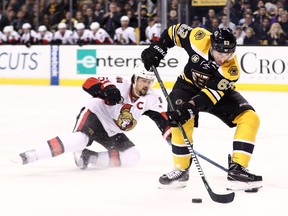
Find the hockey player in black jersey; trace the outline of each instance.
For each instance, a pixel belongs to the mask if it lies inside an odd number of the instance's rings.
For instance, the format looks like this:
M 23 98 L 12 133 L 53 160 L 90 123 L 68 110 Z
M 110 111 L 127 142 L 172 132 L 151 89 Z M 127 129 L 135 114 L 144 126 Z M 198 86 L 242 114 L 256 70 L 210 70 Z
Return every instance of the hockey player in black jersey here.
M 172 148 L 175 170 L 160 177 L 160 187 L 181 187 L 185 186 L 189 178 L 189 169 L 191 161 L 191 157 L 180 130 L 177 126 L 179 122 L 182 124 L 191 144 L 193 144 L 192 136 L 194 127 L 197 127 L 197 121 L 199 112 L 207 112 L 216 116 L 224 122 L 229 127 L 236 127 L 233 143 L 233 153 L 231 159 L 229 156 L 229 170 L 227 178 L 232 182 L 245 182 L 245 189 L 261 184 L 263 177 L 251 173 L 246 169 L 253 153 L 256 136 L 260 123 L 259 117 L 253 108 L 241 94 L 235 90 L 235 84 L 239 78 L 240 74 L 240 70 L 235 53 L 236 45 L 236 40 L 231 29 L 217 29 L 212 33 L 203 28 L 192 28 L 185 24 L 179 24 L 171 26 L 162 32 L 159 42 L 153 43 L 146 49 L 142 52 L 141 57 L 146 68 L 149 69 L 153 65 L 157 67 L 166 54 L 168 49 L 177 46 L 184 48 L 189 56 L 188 61 L 180 76 L 177 79 L 169 96 L 177 109 L 175 112 L 168 109 L 167 113 L 172 129 Z

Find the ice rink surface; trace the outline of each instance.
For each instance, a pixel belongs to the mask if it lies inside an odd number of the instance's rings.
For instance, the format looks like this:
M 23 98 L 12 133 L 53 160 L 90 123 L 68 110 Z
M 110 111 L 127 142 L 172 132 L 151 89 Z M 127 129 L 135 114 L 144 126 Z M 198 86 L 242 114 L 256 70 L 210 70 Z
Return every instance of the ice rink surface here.
M 253 216 L 262 214 L 280 216 L 286 216 L 288 211 L 288 165 L 287 161 L 288 149 L 288 132 L 287 128 L 288 116 L 288 93 L 272 92 L 241 92 L 254 107 L 260 116 L 261 122 L 257 141 L 249 168 L 251 172 L 263 175 L 263 188 L 257 193 L 236 192 L 235 200 L 229 204 L 221 204 L 213 202 L 209 196 L 194 165 L 192 165 L 190 172 L 190 179 L 187 187 L 179 190 L 170 190 L 158 189 L 158 178 L 164 173 L 171 171 L 173 167 L 172 158 L 170 147 L 166 144 L 154 122 L 145 117 L 141 119 L 135 129 L 127 134 L 136 145 L 141 155 L 141 160 L 137 166 L 129 168 L 94 169 L 80 170 L 74 164 L 72 153 L 68 153 L 58 157 L 23 166 L 13 164 L 10 159 L 22 152 L 30 149 L 39 143 L 47 140 L 55 136 L 70 132 L 73 128 L 76 116 L 82 106 L 89 97 L 80 87 L 19 86 L 2 85 L 0 89 L 0 132 L 1 136 L 0 153 L 0 216 L 7 216 L 154 216 L 198 215 L 229 216 Z M 227 156 L 232 150 L 232 141 L 234 130 L 227 127 L 220 120 L 206 113 L 200 115 L 200 126 L 194 133 L 194 148 L 202 154 L 227 167 Z M 215 193 L 226 193 L 226 173 L 214 166 L 199 158 L 202 167 L 210 185 Z M 203 204 L 195 204 L 191 202 L 191 198 L 203 198 Z

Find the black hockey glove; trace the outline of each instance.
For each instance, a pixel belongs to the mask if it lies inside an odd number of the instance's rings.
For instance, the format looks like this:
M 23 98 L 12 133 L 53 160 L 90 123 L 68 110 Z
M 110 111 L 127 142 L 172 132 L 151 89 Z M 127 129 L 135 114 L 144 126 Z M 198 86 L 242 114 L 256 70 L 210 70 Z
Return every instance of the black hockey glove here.
M 186 102 L 184 103 L 174 111 L 167 111 L 167 113 L 169 124 L 172 127 L 177 127 L 178 125 L 178 123 L 184 124 L 185 123 L 191 118 L 193 118 L 195 114 L 195 107 L 190 103 Z
M 111 82 L 105 82 L 101 84 L 100 91 L 100 98 L 104 99 L 106 104 L 111 105 L 116 105 L 116 104 L 121 102 L 122 98 L 121 99 L 121 94 L 119 90 L 115 85 L 110 83 Z
M 147 70 L 149 71 L 152 65 L 156 67 L 158 67 L 160 63 L 160 61 L 164 58 L 167 53 L 167 49 L 161 42 L 157 41 L 157 42 L 150 43 L 152 44 L 142 52 L 141 55 L 142 60 L 146 69 Z

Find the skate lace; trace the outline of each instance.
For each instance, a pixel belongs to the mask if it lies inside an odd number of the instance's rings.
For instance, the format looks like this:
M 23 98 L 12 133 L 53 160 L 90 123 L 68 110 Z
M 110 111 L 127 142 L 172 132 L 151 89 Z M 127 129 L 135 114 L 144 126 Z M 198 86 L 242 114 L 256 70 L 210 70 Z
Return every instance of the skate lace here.
M 181 175 L 183 171 L 179 170 L 175 170 L 171 171 L 171 172 L 166 174 L 169 179 L 173 179 L 178 177 L 181 176 Z
M 254 174 L 251 174 L 247 168 L 241 166 L 242 171 L 248 175 L 250 176 Z

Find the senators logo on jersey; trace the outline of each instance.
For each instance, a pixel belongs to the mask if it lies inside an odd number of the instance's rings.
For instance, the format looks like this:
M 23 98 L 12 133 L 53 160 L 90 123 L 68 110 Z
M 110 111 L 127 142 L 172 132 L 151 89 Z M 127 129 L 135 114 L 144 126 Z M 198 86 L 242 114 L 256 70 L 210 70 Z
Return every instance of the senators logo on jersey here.
M 119 115 L 117 120 L 114 120 L 114 121 L 119 128 L 124 131 L 128 131 L 133 129 L 136 126 L 137 122 L 134 118 L 131 112 L 130 112 L 132 105 L 130 104 L 124 104 L 121 109 L 120 111 L 120 115 Z

